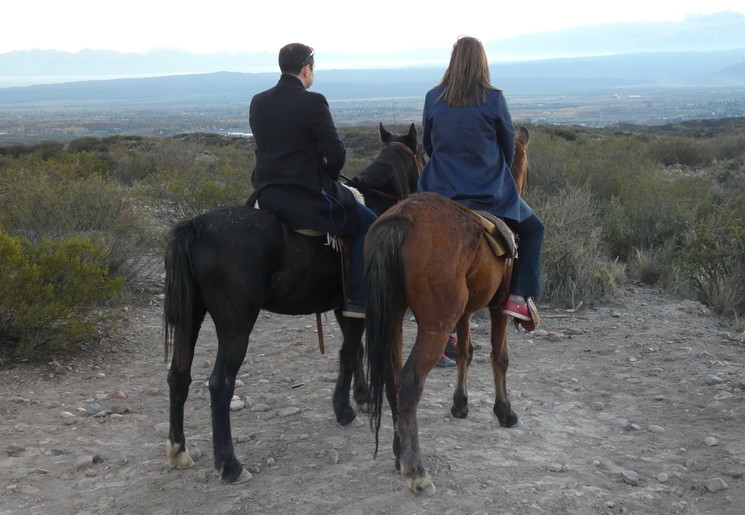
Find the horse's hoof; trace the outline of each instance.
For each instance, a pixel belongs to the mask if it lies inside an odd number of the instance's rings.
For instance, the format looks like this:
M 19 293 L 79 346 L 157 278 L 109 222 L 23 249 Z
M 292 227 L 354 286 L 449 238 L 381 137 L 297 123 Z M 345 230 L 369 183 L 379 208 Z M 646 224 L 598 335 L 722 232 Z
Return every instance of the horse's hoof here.
M 464 419 L 466 418 L 469 412 L 469 409 L 467 405 L 466 406 L 458 407 L 454 404 L 451 408 L 451 413 L 455 418 Z
M 362 403 L 358 403 L 357 406 L 360 411 L 364 413 L 370 413 L 370 411 L 371 407 L 369 402 L 364 402 Z
M 220 478 L 221 481 L 226 484 L 240 484 L 245 483 L 252 479 L 252 474 L 245 469 L 246 468 L 241 467 L 240 474 L 236 475 L 234 479 L 230 479 L 230 474 L 226 474 L 224 470 L 222 472 L 216 469 L 215 472 Z
M 350 407 L 344 409 L 341 413 L 337 415 L 337 421 L 340 425 L 345 426 L 349 425 L 353 421 L 357 418 L 357 414 L 356 414 L 355 410 Z
M 235 481 L 233 481 L 233 484 L 240 484 L 248 482 L 252 478 L 252 474 L 249 472 L 244 468 L 243 468 L 241 473 Z
M 499 421 L 501 427 L 511 427 L 518 423 L 518 417 L 514 411 L 510 408 L 509 404 L 503 403 L 496 403 L 493 410 Z
M 168 466 L 178 469 L 187 469 L 193 466 L 194 462 L 189 454 L 188 450 L 185 448 L 183 452 L 179 452 L 181 447 L 180 444 L 172 444 L 169 439 L 166 444 L 166 448 L 165 453 Z
M 436 488 L 433 483 L 430 475 L 427 474 L 423 477 L 413 478 L 410 485 L 410 488 L 415 494 L 426 497 L 434 495 L 436 492 Z

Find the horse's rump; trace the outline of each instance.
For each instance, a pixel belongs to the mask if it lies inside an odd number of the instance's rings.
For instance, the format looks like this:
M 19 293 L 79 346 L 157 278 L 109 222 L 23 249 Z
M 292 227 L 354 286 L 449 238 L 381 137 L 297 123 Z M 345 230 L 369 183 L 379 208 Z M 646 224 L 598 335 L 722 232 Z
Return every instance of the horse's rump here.
M 402 217 L 408 220 L 411 227 L 407 242 L 400 251 L 406 264 L 405 290 L 411 298 L 406 299 L 413 310 L 418 303 L 424 312 L 436 311 L 433 304 L 459 298 L 465 303 L 464 309 L 468 312 L 484 307 L 491 299 L 500 283 L 504 280 L 503 273 L 494 273 L 496 268 L 503 266 L 504 258 L 495 253 L 488 240 L 479 216 L 453 200 L 435 193 L 428 192 L 413 195 L 400 203 L 383 215 L 378 225 L 390 217 Z M 448 292 L 449 300 L 432 297 L 436 293 Z

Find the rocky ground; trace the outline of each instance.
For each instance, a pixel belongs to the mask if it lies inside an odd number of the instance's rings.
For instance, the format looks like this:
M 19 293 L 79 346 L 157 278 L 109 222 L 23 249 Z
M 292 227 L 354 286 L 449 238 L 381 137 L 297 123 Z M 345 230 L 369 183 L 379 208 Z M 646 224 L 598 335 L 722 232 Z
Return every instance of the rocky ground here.
M 476 317 L 473 335 L 476 351 L 469 378 L 470 414 L 465 421 L 452 418 L 449 411 L 455 377 L 455 369 L 435 369 L 430 373 L 418 414 L 423 458 L 438 488 L 432 497 L 415 497 L 393 467 L 391 415 L 384 413 L 379 457 L 373 461 L 374 442 L 365 414 L 347 428 L 336 425 L 330 406 L 340 334 L 332 317 L 326 320 L 326 355 L 319 354 L 313 317 L 262 315 L 251 340 L 232 417 L 236 451 L 254 477 L 243 485 L 223 485 L 212 469 L 211 430 L 207 381 L 215 354 L 216 338 L 208 322 L 202 332 L 193 371 L 194 380 L 186 408 L 186 437 L 196 464 L 189 470 L 172 470 L 163 465 L 168 416 L 168 399 L 157 288 L 146 303 L 129 308 L 130 332 L 86 356 L 56 360 L 48 365 L 28 365 L 0 371 L 0 513 L 120 513 L 125 514 L 216 513 L 299 513 L 592 514 L 596 513 L 741 514 L 745 503 L 745 347 L 722 320 L 697 303 L 668 297 L 646 287 L 630 285 L 614 301 L 575 313 L 543 308 L 544 324 L 533 334 L 511 332 L 508 386 L 520 422 L 511 429 L 501 428 L 492 412 L 493 393 L 486 319 Z M 409 343 L 417 327 L 408 320 L 405 331 Z

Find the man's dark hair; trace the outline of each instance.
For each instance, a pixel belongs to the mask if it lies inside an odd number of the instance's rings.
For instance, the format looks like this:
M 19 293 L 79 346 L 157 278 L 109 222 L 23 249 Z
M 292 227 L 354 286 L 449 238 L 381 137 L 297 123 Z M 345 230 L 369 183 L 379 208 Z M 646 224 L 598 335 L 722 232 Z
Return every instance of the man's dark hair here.
M 300 43 L 290 43 L 280 49 L 278 60 L 279 66 L 282 73 L 299 74 L 304 66 L 308 65 L 313 69 L 314 63 L 313 48 Z

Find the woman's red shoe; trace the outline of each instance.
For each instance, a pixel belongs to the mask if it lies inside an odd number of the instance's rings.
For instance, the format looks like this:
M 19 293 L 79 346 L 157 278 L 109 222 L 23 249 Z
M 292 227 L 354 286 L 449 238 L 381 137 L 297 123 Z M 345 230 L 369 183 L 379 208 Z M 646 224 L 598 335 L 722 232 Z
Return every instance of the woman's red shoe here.
M 529 309 L 527 303 L 519 304 L 512 300 L 508 299 L 505 303 L 503 307 L 503 313 L 518 319 L 526 321 L 532 321 L 532 317 Z

